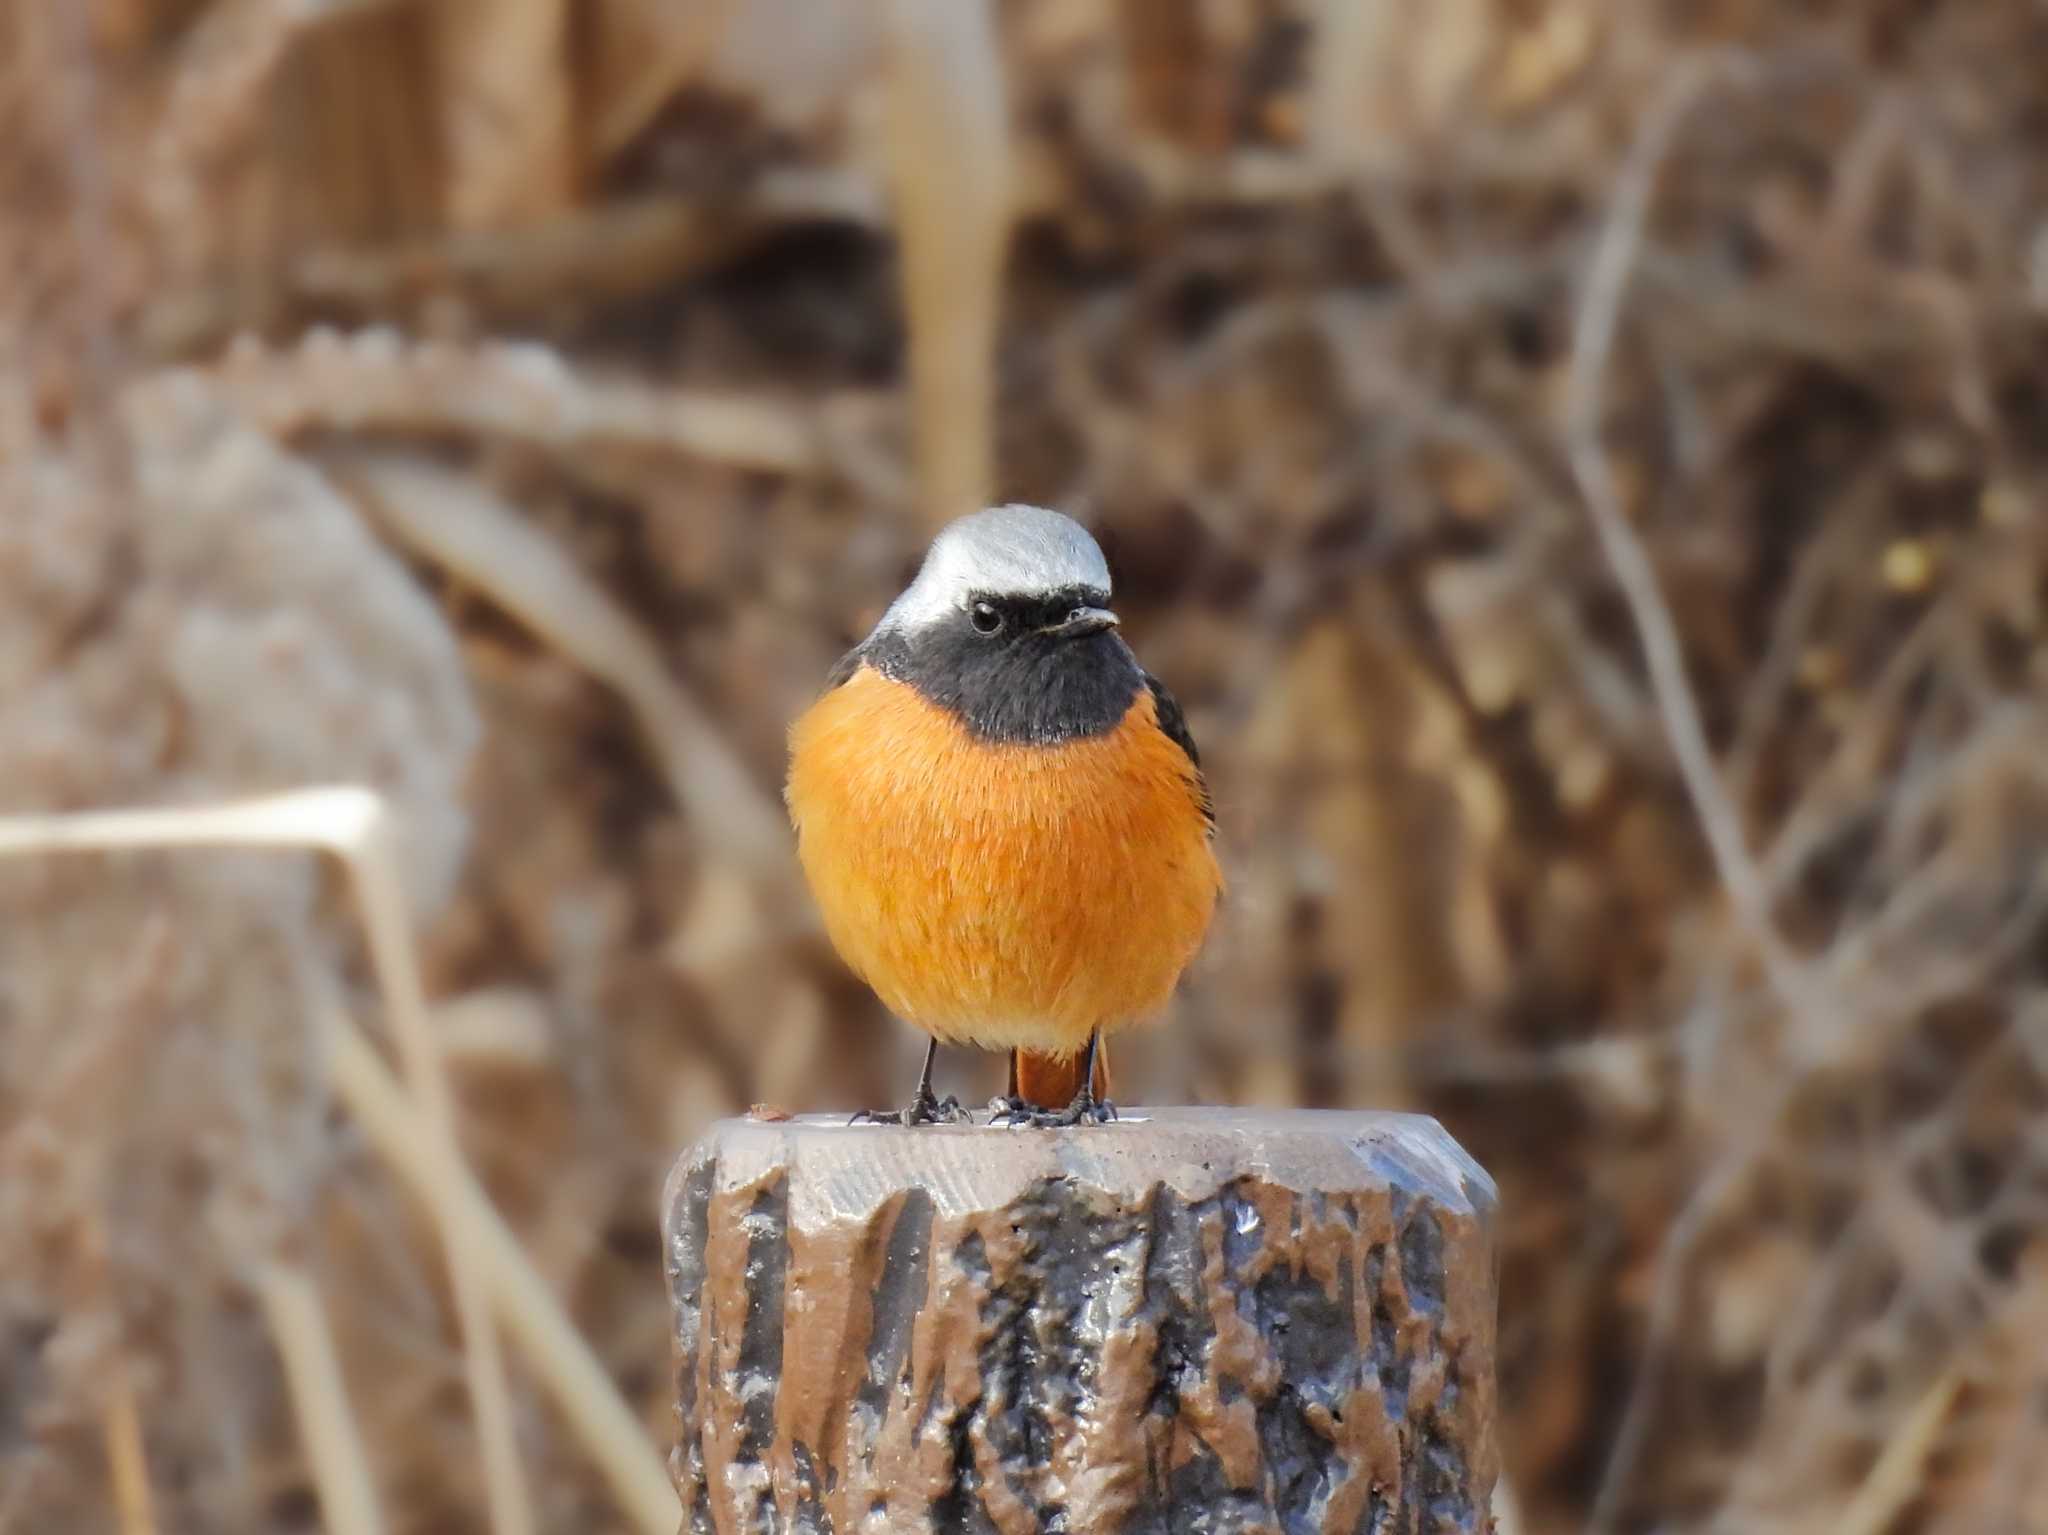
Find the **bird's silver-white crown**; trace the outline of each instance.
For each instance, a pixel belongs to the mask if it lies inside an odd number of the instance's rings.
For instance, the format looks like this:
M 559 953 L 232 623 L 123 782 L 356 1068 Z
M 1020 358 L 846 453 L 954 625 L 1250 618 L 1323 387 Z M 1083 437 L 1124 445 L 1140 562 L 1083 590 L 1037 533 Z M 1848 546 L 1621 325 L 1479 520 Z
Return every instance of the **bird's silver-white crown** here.
M 877 630 L 912 630 L 939 622 L 968 607 L 977 595 L 1042 596 L 1077 587 L 1108 593 L 1111 585 L 1107 564 L 1097 543 L 1081 525 L 1058 511 L 1012 503 L 963 516 L 946 526 L 934 541 L 916 578 L 885 612 Z

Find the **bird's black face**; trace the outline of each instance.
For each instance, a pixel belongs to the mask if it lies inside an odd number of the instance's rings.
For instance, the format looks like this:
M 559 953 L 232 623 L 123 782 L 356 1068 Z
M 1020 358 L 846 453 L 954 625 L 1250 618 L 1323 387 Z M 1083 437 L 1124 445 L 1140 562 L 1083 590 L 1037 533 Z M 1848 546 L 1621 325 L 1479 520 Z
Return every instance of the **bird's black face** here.
M 871 640 L 868 659 L 887 676 L 912 685 L 932 701 L 956 713 L 974 734 L 988 740 L 1046 745 L 1107 732 L 1121 722 L 1143 684 L 1143 672 L 1116 631 L 1105 590 L 1075 585 L 1056 592 L 1023 595 L 977 592 L 957 611 L 907 632 L 884 631 Z

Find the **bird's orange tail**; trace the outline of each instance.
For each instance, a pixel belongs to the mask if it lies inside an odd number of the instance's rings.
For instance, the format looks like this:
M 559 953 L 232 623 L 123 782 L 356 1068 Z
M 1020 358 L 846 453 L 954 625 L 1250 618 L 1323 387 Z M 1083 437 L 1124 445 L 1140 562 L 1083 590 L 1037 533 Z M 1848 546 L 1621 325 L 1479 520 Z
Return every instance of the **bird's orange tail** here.
M 1071 1103 L 1079 1088 L 1086 1050 L 1063 1057 L 1018 1050 L 1011 1053 L 1012 1093 L 1027 1102 L 1045 1109 L 1064 1109 Z M 1094 1090 L 1097 1101 L 1107 1101 L 1110 1095 L 1107 1043 L 1097 1043 Z

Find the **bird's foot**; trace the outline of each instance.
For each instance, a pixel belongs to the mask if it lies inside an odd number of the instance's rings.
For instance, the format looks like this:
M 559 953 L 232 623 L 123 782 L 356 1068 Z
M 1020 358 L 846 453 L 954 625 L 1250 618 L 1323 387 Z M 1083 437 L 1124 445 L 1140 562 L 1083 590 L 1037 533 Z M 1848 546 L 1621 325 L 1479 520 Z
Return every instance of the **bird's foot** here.
M 1063 1109 L 1047 1109 L 1018 1097 L 998 1098 L 992 1102 L 991 1125 L 1039 1128 L 1065 1128 L 1087 1123 L 1104 1124 L 1115 1122 L 1118 1117 L 1114 1104 L 1085 1091 L 1078 1095 Z
M 957 1097 L 950 1095 L 941 1101 L 928 1095 L 912 1105 L 906 1112 L 905 1123 L 913 1125 L 958 1125 L 971 1124 L 971 1114 L 960 1104 Z
M 971 1117 L 954 1096 L 939 1100 L 927 1092 L 916 1097 L 906 1109 L 898 1111 L 861 1111 L 851 1117 L 849 1124 L 870 1124 L 913 1127 L 932 1125 L 971 1123 Z

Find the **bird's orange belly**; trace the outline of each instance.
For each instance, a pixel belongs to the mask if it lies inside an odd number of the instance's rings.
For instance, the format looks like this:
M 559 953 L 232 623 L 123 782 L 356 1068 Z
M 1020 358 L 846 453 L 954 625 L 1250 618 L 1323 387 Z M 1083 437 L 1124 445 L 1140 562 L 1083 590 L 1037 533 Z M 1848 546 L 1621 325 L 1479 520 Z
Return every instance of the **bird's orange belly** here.
M 793 728 L 788 794 L 801 860 L 835 948 L 895 1013 L 946 1041 L 1065 1055 L 1082 1047 L 1094 1029 L 1109 1031 L 1159 1012 L 1204 936 L 1221 884 L 1191 763 L 1158 726 L 1151 692 L 1142 688 L 1124 721 L 1111 732 L 1055 746 L 992 744 L 974 738 L 959 719 L 866 666 L 824 697 Z

